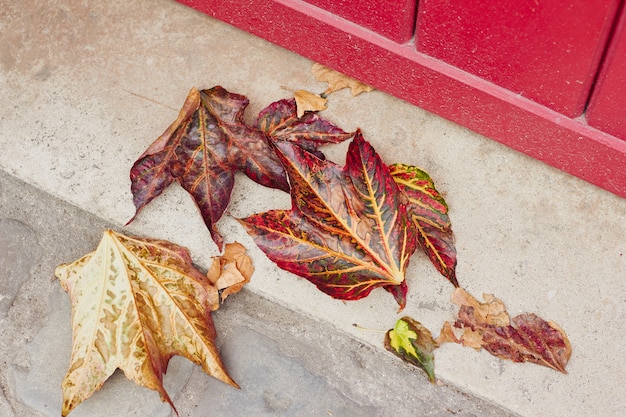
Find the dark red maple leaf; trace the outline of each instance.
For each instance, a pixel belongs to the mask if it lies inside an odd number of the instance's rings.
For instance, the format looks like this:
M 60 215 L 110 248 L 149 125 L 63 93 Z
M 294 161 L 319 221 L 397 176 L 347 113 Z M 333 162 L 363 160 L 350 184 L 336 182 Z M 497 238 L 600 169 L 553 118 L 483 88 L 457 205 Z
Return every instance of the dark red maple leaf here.
M 348 133 L 330 123 L 314 112 L 307 112 L 301 117 L 297 117 L 295 99 L 284 99 L 271 104 L 259 113 L 255 126 L 262 131 L 266 133 L 274 140 L 288 141 L 297 144 L 321 159 L 325 159 L 324 155 L 317 150 L 320 145 L 342 142 L 354 136 L 354 132 Z
M 352 136 L 313 114 L 309 114 L 300 121 L 294 120 L 296 108 L 281 102 L 268 106 L 260 115 L 257 123 L 263 130 L 248 126 L 242 119 L 249 100 L 244 96 L 231 93 L 221 87 L 217 86 L 207 90 L 192 89 L 177 119 L 137 160 L 131 170 L 131 189 L 136 210 L 133 220 L 144 206 L 157 196 L 175 180 L 192 196 L 216 244 L 222 249 L 223 239 L 215 225 L 227 208 L 234 183 L 235 171 L 240 170 L 256 182 L 265 186 L 289 191 L 289 186 L 283 166 L 270 145 L 271 140 L 289 140 L 314 151 L 319 144 L 344 140 Z
M 291 186 L 292 210 L 276 210 L 253 215 L 240 221 L 261 249 L 280 267 L 308 279 L 324 292 L 335 298 L 352 300 L 366 297 L 375 287 L 383 287 L 393 294 L 400 306 L 404 307 L 406 294 L 405 271 L 410 258 L 417 246 L 414 230 L 410 224 L 406 197 L 399 189 L 386 166 L 358 130 L 348 149 L 346 165 L 342 168 L 332 162 L 322 160 L 298 146 L 285 142 L 276 142 L 277 153 L 285 167 Z

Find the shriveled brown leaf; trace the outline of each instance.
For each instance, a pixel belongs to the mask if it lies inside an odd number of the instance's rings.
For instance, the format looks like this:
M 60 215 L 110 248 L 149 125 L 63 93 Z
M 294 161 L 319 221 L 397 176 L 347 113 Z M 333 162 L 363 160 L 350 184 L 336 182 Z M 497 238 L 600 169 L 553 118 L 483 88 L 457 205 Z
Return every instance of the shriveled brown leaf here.
M 461 306 L 467 306 L 473 308 L 478 321 L 487 325 L 502 326 L 508 326 L 510 323 L 510 318 L 502 301 L 491 294 L 483 294 L 484 303 L 482 303 L 477 300 L 470 294 L 463 290 L 454 292 L 451 299 L 454 304 Z
M 207 273 L 207 277 L 217 288 L 220 292 L 221 301 L 223 301 L 230 295 L 238 292 L 249 282 L 254 270 L 251 259 L 246 253 L 246 247 L 236 242 L 234 243 L 226 244 L 224 254 L 214 258 L 212 264 Z
M 445 343 L 460 343 L 459 339 L 456 336 L 453 329 L 451 324 L 449 322 L 445 322 L 439 335 L 435 340 L 437 345 L 441 345 Z
M 327 99 L 322 97 L 318 95 L 305 90 L 297 90 L 294 94 L 297 110 L 297 117 L 300 118 L 308 111 L 321 111 L 327 109 Z
M 463 330 L 463 334 L 456 340 L 449 323 L 445 324 L 438 342 L 454 342 L 478 349 L 484 349 L 495 356 L 517 362 L 529 362 L 549 367 L 563 373 L 567 373 L 565 369 L 571 355 L 572 350 L 571 345 L 564 331 L 555 322 L 547 321 L 531 313 L 521 314 L 510 320 L 503 303 L 493 295 L 487 294 L 483 296 L 486 302 L 482 303 L 461 288 L 457 288 L 451 300 L 460 307 L 455 327 Z
M 172 401 L 163 386 L 163 377 L 172 355 L 181 355 L 200 365 L 205 372 L 232 386 L 238 386 L 225 371 L 215 343 L 216 334 L 210 311 L 219 307 L 217 290 L 202 273 L 193 267 L 188 251 L 184 248 L 166 241 L 128 237 L 108 229 L 96 250 L 71 264 L 60 265 L 55 272 L 62 286 L 71 298 L 73 335 L 71 365 L 62 383 L 63 399 L 62 415 L 66 416 L 79 404 L 91 396 L 119 368 L 130 379 L 139 385 L 155 390 L 175 409 Z
M 344 88 L 350 88 L 352 96 L 355 96 L 364 92 L 369 92 L 374 90 L 374 88 L 346 75 L 315 62 L 311 70 L 317 81 L 323 82 L 327 82 L 329 86 L 327 90 L 323 93 L 327 95 Z

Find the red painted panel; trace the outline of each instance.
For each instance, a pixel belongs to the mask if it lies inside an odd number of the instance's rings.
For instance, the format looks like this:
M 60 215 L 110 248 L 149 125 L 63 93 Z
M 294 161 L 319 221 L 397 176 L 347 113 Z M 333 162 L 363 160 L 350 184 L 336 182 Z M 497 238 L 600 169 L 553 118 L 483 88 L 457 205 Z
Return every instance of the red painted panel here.
M 588 124 L 626 140 L 626 11 L 622 10 L 620 20 L 616 28 L 599 77 L 586 115 Z
M 396 96 L 493 139 L 626 198 L 626 142 L 588 126 L 581 118 L 569 118 L 510 91 L 416 51 L 413 45 L 401 45 L 299 0 L 178 0 L 203 12 L 291 50 L 304 56 L 352 76 L 383 91 Z
M 512 91 L 571 117 L 578 116 L 582 114 L 620 0 L 495 0 L 423 0 L 419 3 L 416 40 L 418 50 L 493 82 Z
M 385 36 L 399 43 L 403 43 L 409 41 L 413 35 L 415 24 L 415 18 L 418 0 L 306 0 L 305 1 L 315 5 L 336 15 L 340 16 Z

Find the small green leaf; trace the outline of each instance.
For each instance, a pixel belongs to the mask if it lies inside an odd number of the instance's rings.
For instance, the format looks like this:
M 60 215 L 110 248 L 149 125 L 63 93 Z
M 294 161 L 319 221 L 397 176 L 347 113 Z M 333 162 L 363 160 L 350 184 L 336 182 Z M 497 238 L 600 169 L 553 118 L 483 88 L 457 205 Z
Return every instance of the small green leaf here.
M 409 317 L 405 316 L 397 321 L 394 328 L 388 331 L 385 338 L 385 348 L 405 361 L 410 363 L 418 367 L 426 372 L 429 378 L 430 382 L 435 383 L 434 366 L 434 359 L 433 350 L 439 346 L 433 339 L 430 331 L 420 323 Z
M 417 353 L 414 348 L 411 341 L 417 339 L 417 334 L 409 329 L 408 323 L 401 319 L 396 322 L 394 329 L 389 331 L 389 334 L 391 347 L 398 352 L 402 349 L 408 354 L 417 357 Z

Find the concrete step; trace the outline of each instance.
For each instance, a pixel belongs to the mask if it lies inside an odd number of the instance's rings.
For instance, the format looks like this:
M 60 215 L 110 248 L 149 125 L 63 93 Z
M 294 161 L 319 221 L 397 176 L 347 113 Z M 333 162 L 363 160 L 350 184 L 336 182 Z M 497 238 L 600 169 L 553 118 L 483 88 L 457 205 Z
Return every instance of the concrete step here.
M 357 417 L 362 416 L 482 416 L 505 417 L 513 414 L 444 383 L 431 385 L 423 372 L 405 364 L 390 354 L 351 337 L 330 324 L 288 309 L 251 292 L 245 291 L 230 297 L 214 315 L 220 351 L 228 371 L 242 388 L 237 390 L 203 373 L 201 369 L 182 357 L 172 358 L 165 380 L 165 385 L 181 416 L 197 417 L 270 416 L 304 417 L 309 416 Z M 0 370 L 0 417 L 59 417 L 62 401 L 61 382 L 68 368 L 71 350 L 70 301 L 54 277 L 54 270 L 59 263 L 72 261 L 95 248 L 104 229 L 115 226 L 55 198 L 0 171 L 0 282 L 3 296 L 0 313 L 0 356 L 2 363 Z M 102 389 L 71 412 L 71 417 L 140 416 L 163 417 L 173 415 L 170 406 L 161 402 L 156 392 L 136 386 L 118 370 L 104 385 Z
M 296 89 L 323 92 L 327 85 L 315 81 L 310 71 L 313 62 L 170 0 L 137 1 L 5 0 L 0 8 L 0 170 L 93 216 L 51 216 L 44 210 L 37 219 L 21 220 L 36 202 L 23 199 L 28 192 L 10 191 L 10 179 L 1 184 L 7 199 L 0 214 L 4 234 L 2 259 L 17 251 L 30 250 L 31 256 L 18 260 L 0 275 L 2 327 L 3 360 L 19 371 L 34 366 L 27 345 L 43 350 L 51 341 L 35 343 L 44 326 L 59 312 L 66 297 L 51 279 L 54 265 L 76 259 L 94 248 L 106 224 L 132 234 L 169 240 L 189 248 L 196 263 L 205 268 L 218 253 L 190 197 L 175 185 L 149 204 L 129 227 L 122 227 L 134 213 L 128 173 L 134 161 L 174 121 L 190 87 L 208 88 L 217 85 L 250 98 L 246 119 L 249 123 L 268 103 L 291 96 Z M 386 163 L 411 163 L 429 172 L 449 206 L 458 255 L 458 282 L 477 298 L 485 291 L 502 299 L 512 316 L 529 311 L 559 324 L 567 333 L 574 348 L 567 375 L 530 364 L 516 364 L 459 346 L 445 345 L 437 351 L 437 375 L 442 381 L 525 417 L 584 416 L 618 417 L 626 407 L 626 365 L 619 337 L 626 333 L 624 272 L 626 268 L 626 201 L 609 193 L 379 91 L 353 97 L 345 90 L 332 94 L 324 117 L 346 130 L 360 128 Z M 408 296 L 406 309 L 399 314 L 393 298 L 383 290 L 375 290 L 365 299 L 347 303 L 329 298 L 305 280 L 280 270 L 259 250 L 235 219 L 270 209 L 290 208 L 288 194 L 258 186 L 243 176 L 238 176 L 228 211 L 218 226 L 228 242 L 238 241 L 248 248 L 257 271 L 247 289 L 250 293 L 346 335 L 385 357 L 381 333 L 360 331 L 351 324 L 387 330 L 404 314 L 414 317 L 436 333 L 444 322 L 455 319 L 456 307 L 449 301 L 453 288 L 420 253 L 414 256 L 407 270 Z M 8 393 L 27 388 L 36 393 L 37 380 L 49 381 L 50 368 L 29 379 L 12 379 L 2 365 L 2 385 Z M 329 160 L 344 163 L 346 144 L 324 148 Z M 59 367 L 54 382 L 65 372 L 65 362 L 40 358 Z M 377 407 L 376 401 L 368 403 L 344 394 L 366 407 Z M 59 404 L 42 399 L 43 409 Z M 37 232 L 55 220 L 48 233 Z M 562 144 L 576 153 L 576 143 Z M 528 137 L 529 146 L 543 138 Z M 8 410 L 6 401 L 0 401 L 0 410 Z M 117 394 L 103 400 L 104 408 Z

